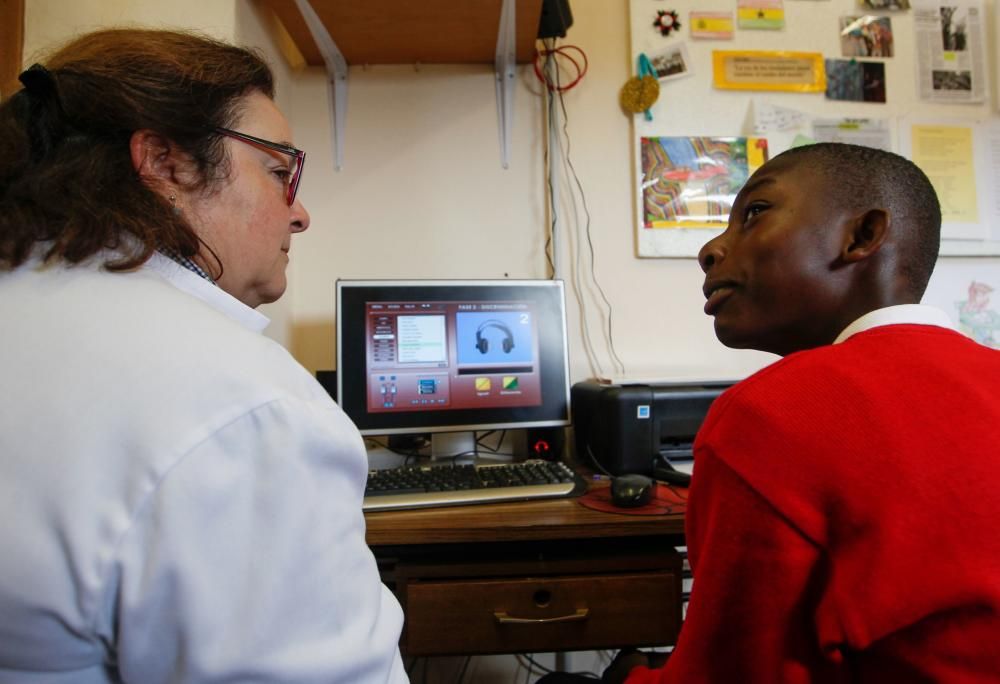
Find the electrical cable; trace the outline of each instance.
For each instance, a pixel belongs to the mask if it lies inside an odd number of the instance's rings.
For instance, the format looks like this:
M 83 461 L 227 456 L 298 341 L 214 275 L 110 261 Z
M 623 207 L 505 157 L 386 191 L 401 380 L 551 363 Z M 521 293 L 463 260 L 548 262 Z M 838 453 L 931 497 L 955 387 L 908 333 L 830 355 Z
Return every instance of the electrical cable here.
M 607 317 L 606 340 L 608 344 L 610 353 L 615 362 L 620 373 L 624 375 L 626 368 L 617 353 L 614 342 L 613 329 L 613 307 L 596 276 L 596 259 L 591 230 L 591 217 L 582 184 L 571 160 L 570 151 L 571 146 L 568 128 L 568 115 L 563 94 L 559 92 L 558 97 L 563 118 L 563 134 L 566 141 L 565 160 L 574 180 L 586 218 L 585 231 L 590 257 L 590 266 L 591 278 L 607 308 Z
M 550 92 L 565 92 L 575 87 L 582 79 L 586 75 L 589 65 L 586 54 L 580 47 L 573 45 L 555 46 L 555 39 L 552 39 L 552 47 L 547 46 L 543 40 L 544 50 L 537 50 L 533 64 L 534 72 L 537 78 L 543 83 Z M 555 83 L 550 80 L 547 74 L 539 66 L 539 58 L 545 57 L 547 67 L 550 60 L 554 60 L 557 56 L 565 59 L 573 65 L 576 70 L 576 76 L 571 82 L 564 86 L 557 81 Z M 583 66 L 569 53 L 570 50 L 576 51 L 582 59 Z
M 555 234 L 560 212 L 552 179 L 554 174 L 552 168 L 553 160 L 560 156 L 561 140 L 557 120 L 557 110 L 553 93 L 558 92 L 560 84 L 559 70 L 555 67 L 553 80 L 557 88 L 545 90 L 542 97 L 546 98 L 547 127 L 549 134 L 546 138 L 546 157 L 548 161 L 547 176 L 550 191 L 549 202 L 552 219 L 550 227 L 550 236 Z M 571 270 L 573 287 L 576 293 L 580 312 L 581 338 L 591 374 L 598 378 L 604 375 L 602 366 L 599 361 L 591 338 L 580 273 L 579 260 L 580 247 L 578 243 L 580 237 L 568 230 L 568 237 L 576 239 L 577 243 L 571 241 L 570 248 L 575 257 L 574 266 Z M 573 214 L 573 225 L 579 225 L 576 202 L 572 201 L 569 206 Z M 555 42 L 553 38 L 550 54 L 556 54 Z
M 598 461 L 596 457 L 591 448 L 590 444 L 586 444 L 586 450 L 588 455 L 591 462 L 600 472 L 609 477 L 613 477 L 613 475 L 602 466 Z
M 625 365 L 617 351 L 614 338 L 613 307 L 596 274 L 596 257 L 591 229 L 592 219 L 583 186 L 570 156 L 571 144 L 568 127 L 568 113 L 563 93 L 578 85 L 590 66 L 585 51 L 574 45 L 557 46 L 554 38 L 550 42 L 542 41 L 543 49 L 537 50 L 534 67 L 537 77 L 546 85 L 547 127 L 550 133 L 545 150 L 545 159 L 552 219 L 545 249 L 550 268 L 555 273 L 550 250 L 560 208 L 556 206 L 555 189 L 552 184 L 552 161 L 559 155 L 573 180 L 570 186 L 570 205 L 575 228 L 569 232 L 575 239 L 571 246 L 574 266 L 572 280 L 579 301 L 583 344 L 591 372 L 598 377 L 603 377 L 604 373 L 590 333 L 582 274 L 585 269 L 590 271 L 590 282 L 603 303 L 601 316 L 607 323 L 601 326 L 603 338 L 617 373 L 625 375 Z M 572 65 L 577 73 L 568 84 L 563 85 L 559 59 Z M 579 199 L 586 223 L 581 231 L 577 205 Z M 583 265 L 584 239 L 589 253 L 589 270 Z M 556 96 L 563 119 L 561 132 L 557 123 Z M 540 70 L 539 61 L 545 57 L 545 71 Z
M 553 250 L 553 242 L 552 238 L 556 228 L 555 191 L 552 181 L 552 175 L 550 171 L 550 166 L 551 160 L 548 142 L 544 147 L 544 153 L 543 163 L 549 197 L 549 206 L 552 207 L 551 218 L 548 231 L 546 233 L 544 247 L 544 251 L 547 263 L 549 278 L 551 279 L 556 277 L 556 270 L 552 252 Z M 546 60 L 545 69 L 548 70 L 553 67 L 554 53 L 548 50 Z

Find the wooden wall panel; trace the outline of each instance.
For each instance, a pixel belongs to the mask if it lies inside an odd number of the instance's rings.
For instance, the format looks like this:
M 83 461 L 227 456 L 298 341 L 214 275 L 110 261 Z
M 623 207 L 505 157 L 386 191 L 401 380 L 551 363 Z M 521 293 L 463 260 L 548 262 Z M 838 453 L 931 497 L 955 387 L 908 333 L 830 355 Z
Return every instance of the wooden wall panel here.
M 24 16 L 25 0 L 0 0 L 0 97 L 6 97 L 19 88 L 17 77 L 21 69 L 24 35 Z

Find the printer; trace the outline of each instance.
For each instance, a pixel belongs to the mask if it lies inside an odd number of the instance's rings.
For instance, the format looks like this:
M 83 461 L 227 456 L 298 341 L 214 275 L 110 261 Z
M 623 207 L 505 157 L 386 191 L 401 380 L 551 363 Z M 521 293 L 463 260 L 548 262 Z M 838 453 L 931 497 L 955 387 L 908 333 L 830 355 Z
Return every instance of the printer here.
M 610 383 L 593 380 L 574 383 L 571 389 L 571 400 L 576 459 L 581 463 L 613 475 L 632 473 L 652 475 L 659 457 L 669 467 L 674 460 L 691 461 L 694 438 L 712 403 L 733 381 L 621 383 Z

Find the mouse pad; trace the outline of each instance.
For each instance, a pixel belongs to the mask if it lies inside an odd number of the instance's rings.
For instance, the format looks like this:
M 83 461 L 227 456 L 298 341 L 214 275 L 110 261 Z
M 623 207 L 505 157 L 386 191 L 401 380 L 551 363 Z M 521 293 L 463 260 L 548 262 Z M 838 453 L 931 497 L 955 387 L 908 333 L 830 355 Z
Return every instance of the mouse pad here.
M 580 504 L 591 509 L 606 512 L 630 515 L 653 515 L 684 514 L 686 507 L 687 489 L 658 483 L 649 504 L 632 508 L 617 507 L 611 501 L 609 486 L 599 487 L 593 489 L 577 499 Z

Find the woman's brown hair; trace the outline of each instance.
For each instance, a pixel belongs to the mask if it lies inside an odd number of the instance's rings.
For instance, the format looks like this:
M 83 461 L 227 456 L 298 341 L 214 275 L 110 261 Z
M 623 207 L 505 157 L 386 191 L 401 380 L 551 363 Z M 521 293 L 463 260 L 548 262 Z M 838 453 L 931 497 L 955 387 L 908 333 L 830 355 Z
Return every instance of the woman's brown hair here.
M 108 29 L 84 35 L 59 48 L 44 64 L 21 74 L 25 87 L 0 104 L 0 269 L 11 269 L 23 263 L 38 243 L 46 243 L 45 260 L 78 263 L 110 248 L 121 255 L 104 265 L 111 270 L 136 269 L 160 248 L 188 257 L 198 253 L 199 241 L 190 225 L 166 200 L 146 186 L 133 168 L 129 147 L 131 134 L 147 128 L 175 143 L 195 160 L 199 179 L 194 187 L 207 189 L 228 174 L 228 158 L 216 127 L 231 127 L 238 118 L 243 97 L 256 90 L 273 99 L 273 76 L 267 64 L 254 52 L 192 33 L 136 29 Z

